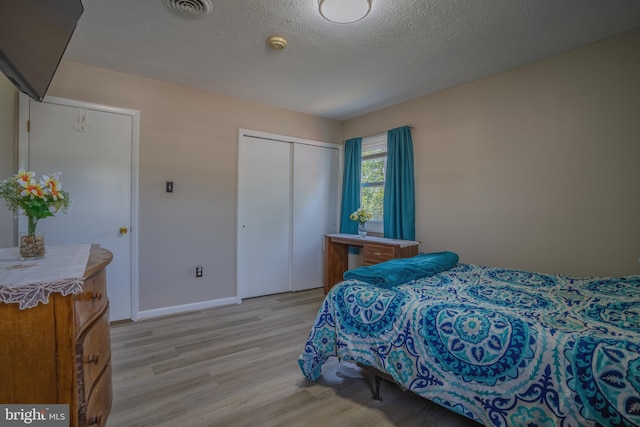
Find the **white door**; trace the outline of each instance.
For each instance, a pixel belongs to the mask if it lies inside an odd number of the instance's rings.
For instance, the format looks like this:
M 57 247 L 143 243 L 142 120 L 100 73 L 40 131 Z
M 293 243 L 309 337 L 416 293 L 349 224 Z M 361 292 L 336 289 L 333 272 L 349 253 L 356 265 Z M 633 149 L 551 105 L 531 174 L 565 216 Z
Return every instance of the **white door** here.
M 68 214 L 60 213 L 39 222 L 38 229 L 44 231 L 47 244 L 96 243 L 113 252 L 113 261 L 107 268 L 107 290 L 110 301 L 110 317 L 111 321 L 134 318 L 138 315 L 133 312 L 132 271 L 132 224 L 136 224 L 132 217 L 132 152 L 134 132 L 134 115 L 102 110 L 89 106 L 85 108 L 46 102 L 40 103 L 28 99 L 28 113 L 30 124 L 28 136 L 28 164 L 23 159 L 19 162 L 38 174 L 61 172 L 60 180 L 72 199 L 72 206 Z M 25 152 L 21 143 L 21 153 Z
M 290 144 L 279 141 L 259 139 L 243 136 L 239 140 L 237 262 L 237 277 L 238 297 L 243 298 L 286 292 L 290 290 L 290 267 L 291 189 L 290 185 L 291 149 Z
M 293 244 L 291 274 L 291 290 L 296 291 L 322 287 L 324 282 L 324 234 L 337 233 L 338 169 L 338 149 L 322 146 L 303 144 L 293 144 L 294 148 L 293 175 Z

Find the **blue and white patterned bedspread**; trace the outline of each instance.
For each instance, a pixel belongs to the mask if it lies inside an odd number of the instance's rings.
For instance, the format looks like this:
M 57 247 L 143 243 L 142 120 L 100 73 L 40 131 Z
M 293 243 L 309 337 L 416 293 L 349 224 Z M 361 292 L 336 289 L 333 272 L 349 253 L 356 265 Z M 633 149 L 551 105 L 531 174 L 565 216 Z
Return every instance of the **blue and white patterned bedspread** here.
M 640 426 L 640 275 L 617 278 L 577 278 L 463 264 L 459 264 L 446 272 L 395 287 L 383 288 L 356 281 L 346 281 L 332 288 L 319 311 L 298 363 L 308 380 L 317 379 L 326 360 L 331 356 L 367 365 L 389 374 L 399 383 L 421 396 L 486 425 L 505 426 Z

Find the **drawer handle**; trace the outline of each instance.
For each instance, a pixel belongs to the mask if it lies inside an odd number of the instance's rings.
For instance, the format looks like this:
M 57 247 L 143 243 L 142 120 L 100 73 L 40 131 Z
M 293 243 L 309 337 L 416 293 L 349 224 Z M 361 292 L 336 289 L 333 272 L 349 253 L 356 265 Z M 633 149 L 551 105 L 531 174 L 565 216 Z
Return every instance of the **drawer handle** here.
M 98 353 L 90 355 L 86 358 L 85 363 L 92 363 L 96 365 L 99 363 L 99 355 Z
M 382 254 L 381 252 L 375 252 L 374 255 L 379 256 L 383 255 Z
M 95 301 L 96 300 L 101 300 L 102 298 L 102 293 L 100 292 L 96 292 L 91 295 L 91 299 Z
M 101 413 L 97 415 L 97 416 L 89 418 L 87 426 L 88 425 L 100 425 L 101 423 L 101 417 L 102 417 Z

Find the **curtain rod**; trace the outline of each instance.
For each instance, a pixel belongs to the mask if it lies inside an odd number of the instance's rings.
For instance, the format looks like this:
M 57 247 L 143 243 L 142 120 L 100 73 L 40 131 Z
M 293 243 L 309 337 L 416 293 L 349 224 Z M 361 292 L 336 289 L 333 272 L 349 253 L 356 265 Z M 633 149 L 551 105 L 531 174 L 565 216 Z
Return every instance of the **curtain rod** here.
M 363 138 L 367 138 L 380 135 L 386 132 L 387 131 L 385 131 L 361 137 Z M 412 131 L 414 128 L 415 127 L 411 124 L 407 125 L 405 126 L 408 126 Z M 400 127 L 402 127 L 401 125 Z

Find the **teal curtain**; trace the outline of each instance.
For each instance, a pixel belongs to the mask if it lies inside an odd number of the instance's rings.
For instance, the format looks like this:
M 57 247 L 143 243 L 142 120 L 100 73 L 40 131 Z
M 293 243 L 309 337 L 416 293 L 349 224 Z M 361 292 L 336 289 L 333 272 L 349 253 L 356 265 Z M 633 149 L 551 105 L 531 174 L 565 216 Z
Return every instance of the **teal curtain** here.
M 415 200 L 413 147 L 410 126 L 404 126 L 388 131 L 387 160 L 384 195 L 384 237 L 396 239 L 415 240 Z
M 350 219 L 349 215 L 355 211 L 360 207 L 361 164 L 362 137 L 346 140 L 344 150 L 344 166 L 340 223 L 340 233 L 357 234 L 357 222 Z

